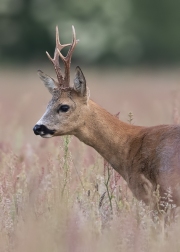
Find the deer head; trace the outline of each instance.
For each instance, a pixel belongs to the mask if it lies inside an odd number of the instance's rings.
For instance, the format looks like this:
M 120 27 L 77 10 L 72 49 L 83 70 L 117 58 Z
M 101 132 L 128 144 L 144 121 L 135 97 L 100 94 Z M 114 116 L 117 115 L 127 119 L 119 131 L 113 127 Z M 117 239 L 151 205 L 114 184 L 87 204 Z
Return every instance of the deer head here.
M 51 58 L 48 52 L 46 52 L 47 56 L 53 64 L 57 76 L 57 80 L 55 80 L 51 77 L 45 74 L 39 70 L 38 73 L 45 86 L 49 91 L 52 95 L 52 98 L 48 105 L 45 113 L 33 128 L 35 134 L 45 138 L 55 136 L 69 134 L 75 134 L 79 127 L 84 124 L 83 114 L 87 108 L 88 100 L 88 90 L 86 86 L 86 81 L 80 67 L 76 67 L 74 82 L 73 88 L 70 85 L 70 68 L 72 55 L 78 40 L 76 40 L 76 36 L 74 27 L 72 25 L 72 33 L 73 35 L 71 44 L 67 44 L 61 45 L 59 38 L 58 26 L 56 29 L 56 45 L 54 54 L 54 58 Z M 70 47 L 66 57 L 62 56 L 61 50 L 69 45 Z M 62 75 L 60 66 L 59 61 L 60 57 L 64 64 L 64 76 Z

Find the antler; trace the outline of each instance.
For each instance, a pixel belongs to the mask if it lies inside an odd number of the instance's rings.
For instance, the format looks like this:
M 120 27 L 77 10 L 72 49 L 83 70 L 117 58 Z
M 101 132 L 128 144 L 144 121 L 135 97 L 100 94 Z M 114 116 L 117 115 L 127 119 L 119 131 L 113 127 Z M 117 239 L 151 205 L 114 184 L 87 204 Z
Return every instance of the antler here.
M 46 53 L 51 62 L 53 63 L 57 77 L 58 81 L 60 86 L 67 87 L 70 85 L 70 67 L 72 55 L 75 47 L 79 40 L 76 40 L 75 28 L 72 25 L 72 35 L 73 33 L 72 43 L 70 44 L 66 44 L 62 45 L 60 42 L 59 37 L 59 33 L 57 25 L 56 28 L 56 46 L 54 54 L 54 58 L 51 58 L 51 57 L 47 51 Z M 66 57 L 65 57 L 61 54 L 61 50 L 67 46 L 71 46 L 68 52 Z M 64 68 L 65 74 L 64 72 L 64 77 L 62 76 L 59 61 L 59 57 L 61 58 L 64 64 Z

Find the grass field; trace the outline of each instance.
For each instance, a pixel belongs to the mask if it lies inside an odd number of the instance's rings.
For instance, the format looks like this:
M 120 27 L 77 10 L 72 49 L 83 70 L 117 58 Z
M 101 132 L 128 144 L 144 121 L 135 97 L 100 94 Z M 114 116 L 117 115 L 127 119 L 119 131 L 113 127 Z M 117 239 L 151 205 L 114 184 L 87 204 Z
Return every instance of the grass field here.
M 166 228 L 165 240 L 159 231 L 159 220 L 156 213 L 151 213 L 148 208 L 133 198 L 125 183 L 93 149 L 81 143 L 74 137 L 60 137 L 48 139 L 43 139 L 34 135 L 32 128 L 42 115 L 51 96 L 37 77 L 35 67 L 26 67 L 25 69 L 15 68 L 8 70 L 4 68 L 0 70 L 0 180 L 0 251 L 27 252 L 60 252 L 71 251 L 75 252 L 102 251 L 147 251 L 180 251 L 180 224 L 177 217 L 175 222 Z M 180 95 L 180 73 L 177 69 L 156 69 L 152 70 L 144 69 L 83 69 L 91 92 L 91 98 L 113 114 L 120 112 L 119 118 L 124 121 L 129 121 L 129 112 L 133 113 L 132 123 L 147 126 L 159 124 L 179 123 Z M 44 67 L 47 73 L 54 75 L 51 68 Z M 154 223 L 150 216 L 154 215 Z

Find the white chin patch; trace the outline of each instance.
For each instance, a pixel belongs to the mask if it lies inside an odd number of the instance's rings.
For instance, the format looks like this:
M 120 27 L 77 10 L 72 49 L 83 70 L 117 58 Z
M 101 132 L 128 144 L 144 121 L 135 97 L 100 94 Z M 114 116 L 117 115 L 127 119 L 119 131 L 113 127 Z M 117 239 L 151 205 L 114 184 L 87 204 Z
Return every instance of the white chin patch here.
M 54 136 L 50 134 L 46 134 L 44 135 L 39 135 L 43 138 L 50 138 Z

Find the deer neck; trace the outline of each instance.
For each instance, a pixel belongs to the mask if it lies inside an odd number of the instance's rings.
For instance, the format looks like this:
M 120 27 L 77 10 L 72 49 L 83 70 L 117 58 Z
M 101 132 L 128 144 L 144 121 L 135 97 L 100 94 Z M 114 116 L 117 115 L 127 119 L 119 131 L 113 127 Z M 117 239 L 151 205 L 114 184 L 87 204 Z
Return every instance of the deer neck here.
M 135 132 L 137 127 L 123 122 L 108 112 L 92 101 L 90 99 L 89 103 L 88 110 L 84 116 L 84 122 L 83 126 L 78 129 L 76 136 L 79 140 L 92 147 L 103 157 L 111 164 L 113 168 L 119 172 L 125 179 L 126 175 L 126 170 L 128 166 L 128 155 L 130 148 L 130 143 L 133 136 Z

